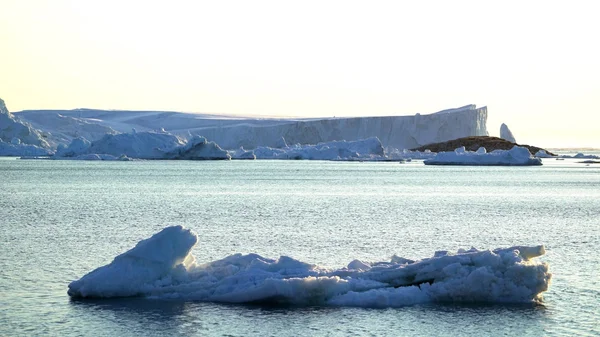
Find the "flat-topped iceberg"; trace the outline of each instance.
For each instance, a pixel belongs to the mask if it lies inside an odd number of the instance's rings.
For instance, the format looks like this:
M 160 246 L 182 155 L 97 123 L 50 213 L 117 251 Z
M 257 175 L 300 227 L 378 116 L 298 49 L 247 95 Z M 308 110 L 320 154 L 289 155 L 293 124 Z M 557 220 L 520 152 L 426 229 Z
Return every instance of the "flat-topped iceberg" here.
M 22 119 L 47 132 L 53 144 L 64 143 L 76 137 L 81 136 L 93 141 L 100 138 L 100 133 L 128 132 L 133 128 L 142 131 L 154 131 L 163 128 L 172 134 L 187 138 L 189 134 L 200 135 L 218 143 L 222 148 L 230 150 L 239 148 L 252 149 L 262 146 L 281 148 L 281 138 L 285 137 L 289 144 L 314 144 L 339 140 L 353 141 L 376 136 L 384 146 L 399 148 L 414 148 L 424 145 L 469 136 L 482 136 L 488 134 L 486 126 L 488 113 L 486 107 L 477 108 L 474 104 L 458 108 L 445 110 L 431 114 L 417 114 L 410 116 L 297 118 L 265 118 L 226 116 L 160 111 L 131 111 L 82 109 L 70 110 L 32 110 L 15 113 Z
M 484 166 L 519 166 L 542 165 L 541 159 L 533 157 L 527 148 L 523 147 L 515 146 L 509 150 L 495 150 L 491 152 L 486 152 L 485 148 L 480 148 L 476 151 L 466 151 L 465 147 L 461 147 L 452 152 L 440 152 L 434 157 L 423 162 L 427 165 L 461 165 Z
M 190 300 L 235 303 L 282 303 L 300 305 L 395 307 L 428 302 L 530 302 L 540 300 L 541 293 L 547 290 L 551 279 L 547 264 L 532 260 L 545 253 L 544 246 L 524 247 L 491 250 L 461 250 L 454 254 L 439 251 L 432 257 L 414 261 L 395 256 L 388 262 L 371 263 L 355 260 L 342 269 L 328 269 L 283 256 L 278 259 L 269 259 L 256 254 L 237 254 L 209 263 L 199 264 L 191 252 L 198 240 L 195 233 L 180 226 L 173 226 L 164 229 L 148 239 L 140 241 L 134 248 L 118 256 L 109 264 L 95 270 L 68 285 L 68 294 L 73 297 L 100 298 L 139 296 L 150 298 Z

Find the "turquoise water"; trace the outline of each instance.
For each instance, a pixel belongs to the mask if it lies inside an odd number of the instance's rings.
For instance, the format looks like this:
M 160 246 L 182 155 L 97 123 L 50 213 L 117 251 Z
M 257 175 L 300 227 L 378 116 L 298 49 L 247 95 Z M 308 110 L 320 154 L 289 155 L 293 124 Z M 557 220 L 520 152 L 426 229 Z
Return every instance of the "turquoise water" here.
M 600 245 L 600 165 L 584 165 L 569 161 L 545 161 L 542 167 L 431 167 L 415 162 L 409 164 L 284 161 L 188 162 L 180 161 L 88 162 L 0 159 L 0 181 L 0 335 L 292 335 L 540 335 L 600 335 L 600 280 L 600 259 L 594 250 Z M 203 263 L 235 253 L 255 253 L 274 258 L 283 255 L 328 267 L 341 267 L 355 259 L 374 261 L 388 260 L 392 254 L 414 259 L 432 256 L 433 251 L 475 247 L 480 249 L 525 245 L 546 244 L 548 254 L 541 259 L 549 264 L 554 277 L 542 305 L 418 305 L 395 309 L 270 307 L 129 299 L 94 301 L 71 301 L 66 294 L 67 284 L 95 268 L 110 262 L 113 257 L 168 225 L 181 224 L 200 234 L 193 254 Z

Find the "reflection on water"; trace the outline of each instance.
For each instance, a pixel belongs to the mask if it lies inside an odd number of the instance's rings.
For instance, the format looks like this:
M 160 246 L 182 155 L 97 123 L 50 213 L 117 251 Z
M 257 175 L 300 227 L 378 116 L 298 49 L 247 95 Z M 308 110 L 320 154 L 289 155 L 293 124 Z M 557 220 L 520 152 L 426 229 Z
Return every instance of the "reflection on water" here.
M 486 305 L 426 304 L 393 309 L 345 308 L 329 307 L 300 307 L 276 305 L 221 304 L 145 299 L 139 298 L 123 299 L 91 300 L 75 299 L 70 301 L 73 314 L 90 323 L 78 331 L 85 332 L 96 325 L 106 327 L 125 335 L 201 335 L 205 334 L 239 336 L 261 335 L 296 336 L 328 331 L 335 335 L 402 335 L 411 334 L 444 336 L 483 335 L 544 336 L 546 330 L 544 326 L 548 313 L 545 306 L 537 304 L 499 305 Z

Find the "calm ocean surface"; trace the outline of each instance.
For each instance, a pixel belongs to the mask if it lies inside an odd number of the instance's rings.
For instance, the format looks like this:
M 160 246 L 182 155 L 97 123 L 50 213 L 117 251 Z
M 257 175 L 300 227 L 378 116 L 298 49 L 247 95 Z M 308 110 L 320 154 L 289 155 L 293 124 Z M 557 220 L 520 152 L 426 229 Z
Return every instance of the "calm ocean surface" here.
M 48 335 L 133 336 L 218 335 L 241 336 L 362 335 L 509 336 L 600 335 L 600 258 L 596 250 L 600 245 L 600 165 L 548 160 L 540 167 L 434 167 L 421 164 L 297 161 L 238 161 L 214 162 L 165 161 L 100 162 L 0 159 L 0 336 Z M 393 254 L 414 259 L 432 256 L 435 250 L 479 249 L 544 244 L 548 253 L 540 259 L 550 264 L 553 280 L 542 305 L 466 305 L 430 304 L 391 309 L 319 307 L 273 307 L 139 299 L 72 300 L 66 295 L 67 285 L 168 225 L 184 225 L 199 234 L 199 242 L 193 251 L 199 262 L 208 262 L 236 253 L 254 253 L 273 258 L 283 255 L 327 267 L 341 267 L 356 259 L 371 261 L 388 260 Z

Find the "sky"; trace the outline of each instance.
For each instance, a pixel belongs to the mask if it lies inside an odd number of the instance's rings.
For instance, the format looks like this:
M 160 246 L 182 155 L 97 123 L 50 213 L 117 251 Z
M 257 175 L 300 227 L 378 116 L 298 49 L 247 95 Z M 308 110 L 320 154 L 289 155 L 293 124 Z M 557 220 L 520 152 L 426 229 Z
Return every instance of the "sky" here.
M 245 1 L 3 0 L 0 4 L 0 98 L 4 99 L 9 110 L 94 108 L 101 109 L 156 110 L 245 115 L 312 117 L 370 116 L 423 114 L 470 104 L 488 107 L 488 132 L 497 137 L 501 123 L 507 124 L 519 142 L 544 147 L 600 147 L 600 22 L 594 1 L 303 1 Z

